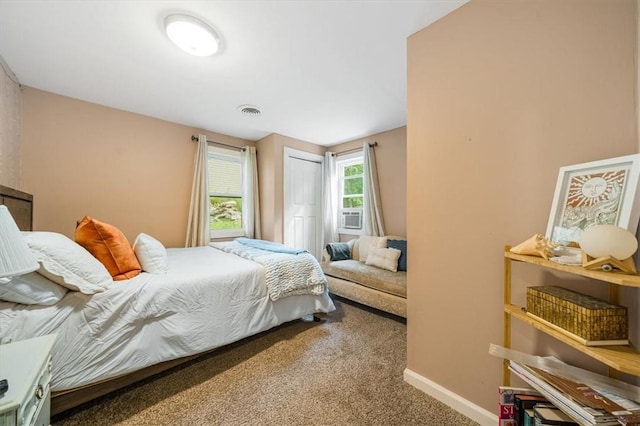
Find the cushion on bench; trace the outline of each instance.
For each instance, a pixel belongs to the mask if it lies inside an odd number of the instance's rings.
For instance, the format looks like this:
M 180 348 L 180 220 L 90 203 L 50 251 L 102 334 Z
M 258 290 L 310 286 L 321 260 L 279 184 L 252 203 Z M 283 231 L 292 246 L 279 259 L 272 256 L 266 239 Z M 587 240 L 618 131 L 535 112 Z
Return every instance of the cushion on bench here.
M 394 272 L 367 265 L 356 260 L 351 259 L 331 262 L 322 262 L 322 269 L 326 275 L 335 277 L 354 282 L 370 288 L 401 297 L 406 298 L 406 272 Z

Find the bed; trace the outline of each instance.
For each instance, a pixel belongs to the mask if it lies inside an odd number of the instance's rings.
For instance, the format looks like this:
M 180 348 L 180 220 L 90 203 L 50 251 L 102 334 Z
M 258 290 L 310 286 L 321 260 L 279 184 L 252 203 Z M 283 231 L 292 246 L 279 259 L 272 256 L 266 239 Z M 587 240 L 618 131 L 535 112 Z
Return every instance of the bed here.
M 312 292 L 293 292 L 275 296 L 269 285 L 269 268 L 264 263 L 234 254 L 238 247 L 228 246 L 166 249 L 166 273 L 141 273 L 133 278 L 105 283 L 104 289 L 91 295 L 69 289 L 54 305 L 28 304 L 0 301 L 0 344 L 56 333 L 57 337 L 53 350 L 52 383 L 52 414 L 58 413 L 215 349 L 290 321 L 334 310 L 326 285 Z M 34 251 L 33 240 L 49 233 L 25 232 L 25 238 Z M 273 256 L 282 260 L 288 256 L 296 258 L 296 254 L 279 253 Z M 63 240 L 65 236 L 51 235 L 57 239 Z M 76 244 L 68 239 L 64 244 Z M 26 196 L 23 202 L 32 203 Z M 31 227 L 30 218 L 25 226 Z

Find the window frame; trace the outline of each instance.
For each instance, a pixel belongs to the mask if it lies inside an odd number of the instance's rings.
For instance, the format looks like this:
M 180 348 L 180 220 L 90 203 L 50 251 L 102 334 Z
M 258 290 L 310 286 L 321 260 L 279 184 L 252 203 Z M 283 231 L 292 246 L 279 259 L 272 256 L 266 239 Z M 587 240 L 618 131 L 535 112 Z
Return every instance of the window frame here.
M 218 160 L 240 164 L 240 189 L 243 185 L 242 160 L 240 156 L 235 154 L 237 150 L 209 144 L 208 148 L 207 167 L 207 176 L 209 179 L 209 160 L 213 158 Z M 211 229 L 211 220 L 209 223 L 209 240 L 239 237 L 242 237 L 246 236 L 242 220 L 241 221 L 241 227 L 239 228 L 216 230 Z M 230 194 L 222 194 L 214 193 L 210 187 L 208 196 L 209 202 L 209 219 L 211 212 L 211 208 L 210 197 L 226 197 Z M 241 188 L 239 196 L 244 205 L 244 198 Z M 233 195 L 233 197 L 237 197 L 239 195 Z
M 344 172 L 345 167 L 356 164 L 364 164 L 364 153 L 360 151 L 339 156 L 336 160 L 336 171 L 338 183 L 338 233 L 345 235 L 362 235 L 363 229 L 362 225 L 360 229 L 346 228 L 341 227 L 343 211 L 361 211 L 361 218 L 363 215 L 363 207 L 357 208 L 342 208 L 345 196 L 344 191 L 344 183 L 345 179 Z M 362 196 L 364 202 L 364 174 L 362 175 L 363 183 L 363 192 Z

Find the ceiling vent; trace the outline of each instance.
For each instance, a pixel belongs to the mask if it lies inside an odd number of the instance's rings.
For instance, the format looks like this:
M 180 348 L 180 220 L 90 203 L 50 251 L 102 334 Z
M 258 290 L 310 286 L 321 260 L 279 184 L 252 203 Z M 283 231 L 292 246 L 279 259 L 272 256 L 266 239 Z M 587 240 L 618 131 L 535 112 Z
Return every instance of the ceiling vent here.
M 252 116 L 257 116 L 261 115 L 261 110 L 257 107 L 250 105 L 241 105 L 236 109 L 240 112 L 245 115 Z

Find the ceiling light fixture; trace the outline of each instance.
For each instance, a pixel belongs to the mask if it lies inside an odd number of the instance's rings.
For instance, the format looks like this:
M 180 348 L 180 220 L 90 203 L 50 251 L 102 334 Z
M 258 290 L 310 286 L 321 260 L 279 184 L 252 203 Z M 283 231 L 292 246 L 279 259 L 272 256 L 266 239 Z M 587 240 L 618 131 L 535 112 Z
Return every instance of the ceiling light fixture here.
M 164 21 L 165 30 L 167 35 L 172 42 L 181 49 L 190 54 L 203 57 L 213 55 L 219 50 L 220 44 L 220 40 L 213 28 L 203 21 L 197 18 L 188 15 L 180 14 L 173 14 L 166 17 Z
M 236 109 L 240 112 L 245 115 L 253 116 L 257 116 L 261 114 L 261 110 L 257 107 L 250 105 L 244 104 L 246 105 L 241 105 Z

